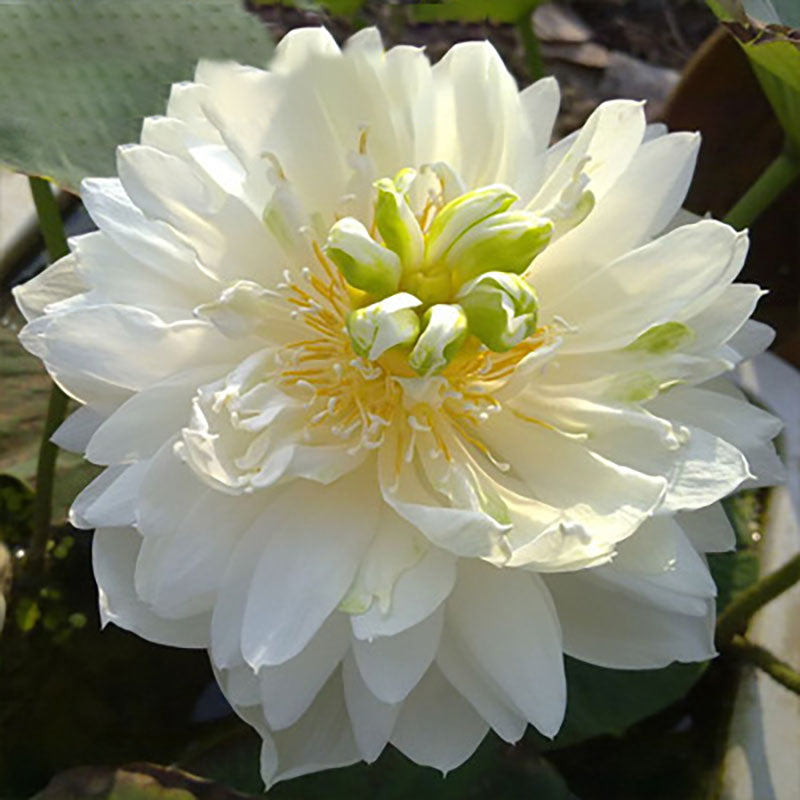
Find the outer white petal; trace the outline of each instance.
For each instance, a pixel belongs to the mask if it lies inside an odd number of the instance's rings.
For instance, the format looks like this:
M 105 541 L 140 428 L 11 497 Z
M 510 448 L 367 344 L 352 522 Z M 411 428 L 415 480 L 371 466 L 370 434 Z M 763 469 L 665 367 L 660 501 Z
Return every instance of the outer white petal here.
M 673 391 L 668 392 L 652 401 L 648 406 L 656 413 L 708 431 L 733 445 L 744 455 L 753 478 L 747 485 L 774 485 L 783 479 L 784 469 L 771 443 L 783 427 L 779 419 L 747 402 L 724 396 L 719 393 L 697 388 L 676 387 Z
M 76 527 L 89 529 L 96 527 L 120 527 L 134 524 L 136 520 L 136 497 L 148 465 L 147 461 L 131 465 L 111 467 L 107 469 L 84 489 L 74 501 L 70 510 L 70 522 Z
M 207 647 L 209 638 L 209 616 L 204 614 L 179 620 L 167 620 L 158 616 L 138 598 L 134 589 L 133 574 L 142 538 L 133 528 L 99 528 L 94 535 L 92 557 L 93 570 L 98 585 L 101 622 L 105 625 L 110 621 L 155 643 L 179 647 L 196 648 Z
M 674 320 L 692 301 L 708 303 L 719 295 L 741 269 L 747 250 L 747 236 L 719 222 L 705 220 L 675 230 L 587 274 L 583 279 L 565 286 L 566 292 L 551 299 L 550 313 L 557 313 L 580 329 L 565 340 L 562 351 L 588 353 L 624 347 L 650 327 Z
M 392 636 L 378 638 L 370 642 L 354 639 L 352 645 L 354 657 L 364 681 L 371 691 L 379 700 L 390 704 L 402 701 L 414 687 L 433 662 L 439 643 L 444 622 L 444 612 L 442 607 L 417 625 Z
M 644 523 L 635 535 L 619 545 L 617 556 L 612 563 L 598 568 L 594 575 L 603 581 L 614 585 L 623 593 L 630 595 L 632 602 L 642 602 L 643 597 L 648 604 L 690 615 L 704 616 L 707 609 L 706 601 L 716 596 L 716 588 L 704 559 L 695 550 L 677 522 L 672 517 L 658 516 Z M 642 550 L 648 550 L 648 544 L 661 537 L 672 541 L 671 553 L 656 545 L 652 550 L 662 549 L 661 559 L 642 559 Z
M 627 168 L 597 205 L 586 220 L 546 249 L 537 259 L 531 276 L 541 297 L 558 297 L 568 287 L 579 281 L 592 271 L 646 242 L 652 236 L 661 231 L 674 216 L 685 197 L 693 171 L 699 147 L 699 135 L 678 133 L 658 138 L 641 146 Z
M 291 727 L 265 736 L 261 757 L 262 777 L 269 788 L 273 783 L 324 769 L 349 765 L 359 760 L 359 753 L 354 740 L 345 702 L 340 673 L 336 672 L 329 680 L 305 715 Z
M 564 637 L 564 651 L 575 658 L 605 667 L 619 669 L 659 668 L 675 661 L 687 662 L 707 660 L 715 655 L 713 643 L 714 611 L 713 586 L 705 569 L 698 569 L 696 553 L 689 555 L 690 547 L 681 546 L 670 571 L 648 575 L 641 572 L 628 572 L 613 565 L 592 570 L 548 575 L 544 577 L 554 600 Z
M 96 430 L 103 424 L 107 415 L 95 407 L 87 405 L 79 408 L 75 411 L 62 423 L 51 437 L 51 441 L 60 448 L 74 452 L 83 453 Z
M 135 578 L 137 594 L 163 616 L 173 618 L 213 610 L 220 582 L 236 545 L 261 509 L 261 499 L 249 496 L 242 498 L 227 496 L 196 483 L 192 494 L 172 519 L 163 518 L 164 524 L 157 534 L 145 537 L 137 564 Z
M 465 761 L 479 745 L 488 730 L 488 726 L 467 701 L 446 680 L 436 666 L 432 666 L 403 704 L 390 740 L 397 748 L 416 763 L 437 768 L 445 774 Z
M 487 672 L 482 669 L 468 652 L 446 628 L 436 658 L 437 665 L 450 684 L 458 690 L 501 738 L 510 743 L 515 743 L 521 739 L 528 721 L 513 709 L 513 703 Z
M 512 535 L 514 550 L 513 563 L 527 563 L 535 560 L 545 564 L 547 550 L 559 551 L 565 543 L 565 533 L 576 539 L 578 554 L 583 550 L 584 557 L 598 555 L 593 546 L 598 545 L 602 548 L 629 535 L 661 503 L 666 487 L 664 479 L 625 468 L 619 459 L 607 460 L 579 442 L 535 424 L 523 422 L 508 414 L 497 414 L 481 425 L 482 438 L 496 458 L 508 463 L 526 488 L 525 495 L 553 508 L 557 515 L 542 532 L 541 519 L 532 519 L 534 536 L 524 532 L 524 518 L 528 509 L 524 502 L 505 501 L 518 516 Z M 557 537 L 556 541 L 545 542 L 536 537 L 545 532 Z
M 339 603 L 355 577 L 360 559 L 374 534 L 378 511 L 378 495 L 365 470 L 359 470 L 326 487 L 297 480 L 276 497 L 258 523 L 273 533 L 265 542 L 251 583 L 242 625 L 242 651 L 246 661 L 256 669 L 262 666 L 281 664 L 300 652 Z
M 24 284 L 13 289 L 12 293 L 25 319 L 30 321 L 45 314 L 48 306 L 84 292 L 89 288 L 78 272 L 76 257 L 71 254 L 59 260 L 47 269 Z
M 189 421 L 191 410 L 191 400 L 199 386 L 219 376 L 220 367 L 201 367 L 170 376 L 165 380 L 133 395 L 96 428 L 87 444 L 86 458 L 96 464 L 112 464 L 152 457 L 165 441 L 174 437 Z
M 19 335 L 24 347 L 44 361 L 55 372 L 75 372 L 98 383 L 107 384 L 122 390 L 140 390 L 180 370 L 201 365 L 236 363 L 247 351 L 247 344 L 238 346 L 221 336 L 210 324 L 192 320 L 166 323 L 154 314 L 132 306 L 108 305 L 88 307 L 66 313 L 38 318 L 26 326 Z M 158 360 L 151 356 L 158 351 Z
M 379 701 L 365 683 L 352 655 L 348 655 L 343 664 L 342 674 L 346 703 L 353 729 L 353 734 L 362 758 L 368 763 L 374 762 L 383 750 L 391 735 L 402 704 L 390 704 Z
M 465 561 L 460 564 L 456 587 L 448 601 L 447 622 L 470 655 L 507 694 L 521 714 L 547 736 L 555 736 L 562 723 L 566 706 L 566 689 L 559 623 L 548 590 L 539 577 L 525 572 Z
M 258 673 L 261 700 L 266 719 L 273 731 L 283 729 L 294 724 L 306 711 L 346 653 L 350 644 L 349 628 L 345 614 L 334 613 L 324 623 L 308 644 L 299 654 L 280 665 L 262 667 Z
M 702 553 L 732 551 L 736 545 L 736 536 L 735 531 L 721 503 L 715 503 L 707 507 L 690 512 L 678 513 L 675 518 L 695 548 Z

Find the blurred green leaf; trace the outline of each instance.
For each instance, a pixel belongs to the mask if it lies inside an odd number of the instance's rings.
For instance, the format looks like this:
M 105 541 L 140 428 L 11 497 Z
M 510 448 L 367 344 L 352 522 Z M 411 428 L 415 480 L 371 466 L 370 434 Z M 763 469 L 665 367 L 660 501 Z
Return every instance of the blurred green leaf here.
M 33 630 L 41 616 L 41 612 L 36 601 L 27 597 L 21 599 L 15 609 L 15 616 L 17 625 L 21 631 L 26 633 Z
M 366 0 L 252 0 L 253 6 L 280 6 L 297 8 L 303 10 L 324 10 L 335 16 L 350 18 L 357 14 L 365 4 Z
M 112 0 L 11 0 L 0 4 L 0 162 L 26 173 L 47 177 L 75 193 L 86 175 L 105 176 L 115 173 L 115 146 L 138 140 L 143 117 L 163 112 L 171 83 L 191 79 L 198 58 L 231 58 L 247 64 L 265 65 L 272 47 L 265 27 L 246 11 L 239 0 L 137 0 L 131 3 Z
M 487 20 L 496 23 L 515 23 L 531 13 L 544 0 L 440 0 L 440 2 L 419 2 L 410 4 L 408 8 L 412 18 L 417 22 L 426 22 L 456 21 L 469 22 Z

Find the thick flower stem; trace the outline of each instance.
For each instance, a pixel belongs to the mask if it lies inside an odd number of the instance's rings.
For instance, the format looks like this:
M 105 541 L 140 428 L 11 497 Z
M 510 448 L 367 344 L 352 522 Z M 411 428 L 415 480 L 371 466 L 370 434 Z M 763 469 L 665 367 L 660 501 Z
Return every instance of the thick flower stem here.
M 50 532 L 55 465 L 58 447 L 49 440 L 65 417 L 68 397 L 53 383 L 38 457 L 36 479 L 36 493 L 33 512 L 33 534 L 30 545 L 29 557 L 33 570 L 40 570 L 44 563 Z M 40 229 L 52 263 L 69 252 L 59 209 L 48 182 L 40 178 L 30 176 L 29 181 L 39 221 Z
M 727 214 L 724 221 L 738 230 L 744 229 L 753 223 L 800 175 L 800 157 L 785 150 L 773 160 Z
M 759 668 L 783 686 L 796 694 L 800 695 L 800 674 L 792 667 L 781 660 L 768 650 L 751 642 L 741 635 L 735 635 L 727 647 L 728 651 L 740 659 Z
M 533 22 L 531 13 L 527 12 L 517 20 L 516 25 L 524 49 L 529 76 L 531 81 L 535 81 L 547 75 L 541 56 L 539 43 L 533 28 Z
M 734 599 L 718 620 L 716 630 L 716 643 L 720 649 L 728 645 L 737 633 L 743 632 L 751 617 L 765 605 L 800 581 L 800 552 L 782 567 L 761 579 Z

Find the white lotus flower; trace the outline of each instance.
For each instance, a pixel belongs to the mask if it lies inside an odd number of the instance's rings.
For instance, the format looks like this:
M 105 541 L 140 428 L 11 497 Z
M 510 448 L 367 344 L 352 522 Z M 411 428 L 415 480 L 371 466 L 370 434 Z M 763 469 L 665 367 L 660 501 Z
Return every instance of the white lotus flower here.
M 488 43 L 457 44 L 435 67 L 412 46 L 383 50 L 376 30 L 359 32 L 341 52 L 325 30 L 297 30 L 282 40 L 269 70 L 201 62 L 194 83 L 174 85 L 165 116 L 145 120 L 140 144 L 118 149 L 118 178 L 85 180 L 82 197 L 99 230 L 71 241 L 72 253 L 16 292 L 28 323 L 20 337 L 66 391 L 85 405 L 61 427 L 56 440 L 108 468 L 74 502 L 73 524 L 95 529 L 94 561 L 103 618 L 159 643 L 208 649 L 227 697 L 264 738 L 262 769 L 266 782 L 377 757 L 389 741 L 415 761 L 447 771 L 469 757 L 490 727 L 511 743 L 531 724 L 550 737 L 562 723 L 566 699 L 563 654 L 611 668 L 647 668 L 711 658 L 715 590 L 701 553 L 732 548 L 734 536 L 718 501 L 744 483 L 773 480 L 780 468 L 769 442 L 780 426 L 718 376 L 769 343 L 771 331 L 748 319 L 762 291 L 733 282 L 747 253 L 746 234 L 680 212 L 697 154 L 698 136 L 646 125 L 640 103 L 604 102 L 577 134 L 548 147 L 559 99 L 556 81 L 545 78 L 521 92 Z

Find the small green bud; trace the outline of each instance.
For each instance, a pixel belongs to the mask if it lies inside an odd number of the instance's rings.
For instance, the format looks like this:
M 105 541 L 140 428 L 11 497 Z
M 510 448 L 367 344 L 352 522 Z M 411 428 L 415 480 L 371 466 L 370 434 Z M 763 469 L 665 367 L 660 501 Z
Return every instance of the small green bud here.
M 530 212 L 522 211 L 509 211 L 491 216 L 475 225 L 455 242 L 447 254 L 445 260 L 452 270 L 455 286 L 460 285 L 490 271 L 495 271 L 519 274 L 525 271 L 535 257 L 545 249 L 549 242 L 553 231 L 553 223 Z
M 438 373 L 450 363 L 462 346 L 468 335 L 467 318 L 460 306 L 449 304 L 437 304 L 430 307 L 423 316 L 423 331 L 416 343 L 409 357 L 409 364 L 421 377 Z
M 350 216 L 336 222 L 330 230 L 325 248 L 327 254 L 351 286 L 379 297 L 385 297 L 395 292 L 399 285 L 402 269 L 399 257 L 393 252 L 374 241 L 365 227 L 358 221 Z
M 467 318 L 470 332 L 494 352 L 505 352 L 520 343 L 535 331 L 537 322 L 538 300 L 533 288 L 522 278 L 517 275 L 503 272 L 487 272 L 465 285 L 457 296 Z
M 419 316 L 413 309 L 422 303 L 410 293 L 401 292 L 365 307 L 351 311 L 347 318 L 347 327 L 353 348 L 358 355 L 373 360 L 379 358 L 384 352 L 397 345 L 411 345 L 416 341 L 420 330 Z
M 519 198 L 512 190 L 502 185 L 491 185 L 461 195 L 444 206 L 435 217 L 426 238 L 426 261 L 430 264 L 440 260 L 452 245 L 473 226 L 490 216 L 501 213 L 510 207 Z
M 408 203 L 404 193 L 397 188 L 394 181 L 385 178 L 377 181 L 374 185 L 378 193 L 375 215 L 377 226 L 386 246 L 398 255 L 405 269 L 413 271 L 421 261 L 424 254 L 424 237 L 418 221 Z

